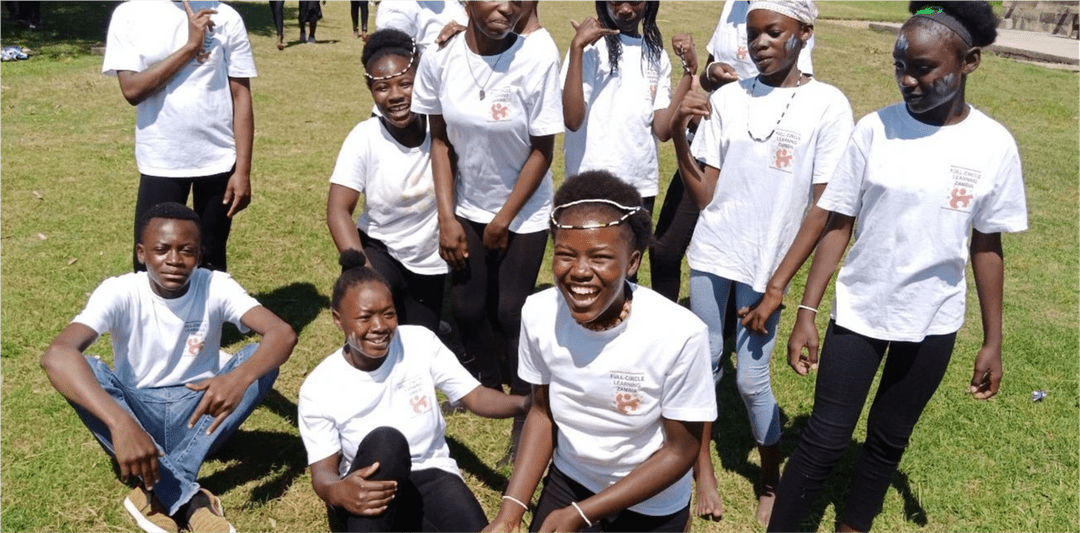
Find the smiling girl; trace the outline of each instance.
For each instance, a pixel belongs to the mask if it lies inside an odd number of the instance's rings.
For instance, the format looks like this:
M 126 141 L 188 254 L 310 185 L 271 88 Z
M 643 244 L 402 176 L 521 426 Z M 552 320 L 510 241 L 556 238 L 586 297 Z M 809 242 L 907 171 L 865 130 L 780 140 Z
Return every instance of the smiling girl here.
M 551 227 L 554 244 L 552 267 L 556 287 L 531 296 L 523 309 L 519 372 L 533 386 L 534 402 L 525 424 L 520 451 L 499 512 L 488 530 L 516 530 L 543 472 L 552 462 L 529 530 L 536 531 L 682 531 L 688 522 L 691 487 L 689 470 L 699 449 L 703 422 L 714 419 L 716 413 L 708 367 L 708 346 L 705 326 L 687 310 L 648 289 L 628 283 L 626 277 L 636 272 L 643 252 L 651 240 L 651 221 L 635 188 L 609 173 L 597 170 L 569 178 L 556 195 Z
M 528 397 L 508 395 L 480 386 L 433 333 L 422 327 L 399 325 L 389 285 L 376 270 L 363 266 L 363 255 L 351 249 L 340 257 L 344 271 L 334 287 L 331 305 L 334 323 L 344 335 L 344 345 L 319 364 L 306 378 L 299 395 L 300 432 L 307 451 L 314 490 L 345 523 L 348 531 L 478 531 L 487 521 L 477 501 L 464 482 L 445 442 L 445 422 L 437 405 L 436 388 L 477 415 L 501 419 L 527 412 Z
M 893 50 L 896 81 L 904 101 L 865 116 L 856 127 L 835 174 L 817 206 L 832 213 L 813 262 L 788 347 L 789 364 L 802 376 L 817 366 L 818 332 L 814 320 L 823 294 L 854 232 L 854 241 L 836 280 L 836 296 L 818 368 L 813 411 L 783 475 L 769 531 L 794 531 L 801 527 L 826 477 L 846 450 L 881 361 L 888 355 L 868 417 L 866 439 L 852 475 L 850 493 L 838 519 L 838 531 L 869 531 L 918 419 L 944 377 L 965 312 L 966 296 L 965 264 L 970 257 L 982 315 L 983 345 L 976 356 L 969 390 L 977 400 L 996 395 L 1002 375 L 1002 295 L 1004 270 L 1000 232 L 1018 232 L 1028 227 L 1022 174 L 1015 141 L 1003 126 L 965 102 L 966 81 L 981 63 L 981 49 L 996 39 L 996 20 L 987 2 L 911 2 L 912 17 L 902 27 Z
M 431 170 L 431 145 L 426 116 L 412 112 L 410 108 L 419 52 L 409 36 L 397 30 L 385 29 L 371 35 L 361 57 L 368 87 L 380 114 L 358 124 L 344 141 L 332 176 L 327 205 L 327 223 L 338 251 L 361 250 L 368 262 L 389 281 L 402 323 L 420 325 L 437 332 L 442 307 L 446 264 L 439 255 L 437 212 Z M 362 192 L 365 197 L 365 208 L 354 224 L 352 217 Z

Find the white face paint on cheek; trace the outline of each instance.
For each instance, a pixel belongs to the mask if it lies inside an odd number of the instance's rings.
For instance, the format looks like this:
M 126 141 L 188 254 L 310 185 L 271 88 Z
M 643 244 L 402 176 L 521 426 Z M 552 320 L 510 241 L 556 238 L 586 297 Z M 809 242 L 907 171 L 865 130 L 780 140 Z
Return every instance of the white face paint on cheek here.
M 955 78 L 955 73 L 950 73 L 932 83 L 933 90 L 938 94 L 942 96 L 950 95 L 956 91 L 952 89 L 951 86 Z
M 785 44 L 785 48 L 787 51 L 791 51 L 795 49 L 799 41 L 794 33 L 788 40 Z
M 907 51 L 909 44 L 904 34 L 900 34 L 896 41 L 894 47 L 894 51 L 901 53 L 903 53 Z

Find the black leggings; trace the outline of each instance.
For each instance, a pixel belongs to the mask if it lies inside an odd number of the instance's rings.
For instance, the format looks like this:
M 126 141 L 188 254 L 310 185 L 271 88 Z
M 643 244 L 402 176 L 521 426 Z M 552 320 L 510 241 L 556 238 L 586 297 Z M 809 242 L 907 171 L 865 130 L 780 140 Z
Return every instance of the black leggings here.
M 269 3 L 273 20 L 278 38 L 283 37 L 284 27 L 284 1 L 270 1 Z
M 533 293 L 538 273 L 543 260 L 548 232 L 520 233 L 509 232 L 507 249 L 502 252 L 489 251 L 483 246 L 482 237 L 486 225 L 458 217 L 466 235 L 469 255 L 464 269 L 451 272 L 452 307 L 466 355 L 466 366 L 483 385 L 495 389 L 501 389 L 504 379 L 502 368 L 505 363 L 510 374 L 509 383 L 514 394 L 527 394 L 532 387 L 517 376 L 517 348 L 520 331 L 521 309 L 527 297 Z M 500 347 L 496 342 L 496 330 L 507 341 Z
M 389 282 L 400 323 L 425 326 L 434 333 L 438 334 L 438 327 L 442 309 L 445 280 L 445 274 L 423 275 L 412 272 L 391 255 L 383 242 L 373 238 L 358 230 L 365 254 L 374 269 L 384 276 Z
M 650 265 L 653 290 L 677 303 L 681 284 L 682 261 L 691 239 L 700 213 L 691 196 L 687 194 L 680 173 L 676 171 L 667 190 L 656 226 L 655 235 L 656 241 L 650 252 Z
M 868 416 L 866 439 L 853 472 L 850 491 L 843 509 L 843 522 L 859 531 L 868 531 L 880 509 L 892 475 L 898 465 L 915 425 L 945 374 L 953 348 L 956 334 L 929 336 L 920 342 L 893 342 L 878 340 L 853 332 L 830 321 L 821 352 L 812 413 L 780 480 L 768 531 L 799 531 L 827 476 L 846 451 L 880 362 L 889 351 L 882 377 Z
M 590 532 L 611 531 L 661 531 L 680 532 L 685 530 L 689 519 L 689 501 L 687 506 L 673 514 L 661 516 L 651 516 L 628 510 L 624 510 L 606 517 L 589 517 L 594 525 L 581 530 Z M 549 514 L 554 511 L 588 498 L 596 494 L 568 476 L 552 464 L 549 468 L 530 528 L 531 532 L 538 531 Z
M 371 431 L 362 441 L 347 475 L 379 461 L 379 469 L 368 479 L 377 480 L 395 480 L 398 484 L 397 494 L 382 514 L 372 517 L 354 515 L 342 509 L 334 509 L 349 532 L 424 531 L 479 531 L 488 524 L 486 516 L 475 497 L 459 476 L 436 468 L 413 471 L 408 441 L 400 431 L 391 427 L 382 426 Z
M 203 262 L 206 267 L 213 270 L 226 271 L 226 246 L 230 231 L 232 219 L 227 216 L 230 205 L 222 203 L 233 170 L 219 174 L 204 177 L 188 178 L 169 178 L 141 175 L 135 213 L 134 243 L 138 244 L 141 236 L 136 233 L 140 215 L 156 204 L 168 202 L 186 203 L 190 191 L 193 196 L 193 209 L 200 216 L 201 222 L 204 257 Z M 133 245 L 133 264 L 136 272 L 146 270 L 145 266 L 138 262 Z
M 361 29 L 366 33 L 368 28 L 369 8 L 369 1 L 350 1 L 350 10 L 353 30 L 357 31 L 359 19 L 358 15 L 362 17 L 362 24 Z

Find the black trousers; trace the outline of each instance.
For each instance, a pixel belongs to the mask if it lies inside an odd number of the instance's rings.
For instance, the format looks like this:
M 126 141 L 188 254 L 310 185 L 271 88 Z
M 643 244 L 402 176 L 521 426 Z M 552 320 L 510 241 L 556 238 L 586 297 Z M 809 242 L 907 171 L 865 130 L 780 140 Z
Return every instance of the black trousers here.
M 269 3 L 272 17 L 275 27 L 277 36 L 282 37 L 284 30 L 284 1 L 275 1 L 271 0 Z
M 628 510 L 624 510 L 607 517 L 588 517 L 594 523 L 593 527 L 581 530 L 592 532 L 611 531 L 620 532 L 643 531 L 660 531 L 683 532 L 689 520 L 689 501 L 687 506 L 673 514 L 662 516 L 651 516 Z M 552 464 L 544 481 L 544 486 L 530 528 L 531 532 L 538 531 L 549 514 L 554 511 L 588 498 L 596 494 L 562 472 Z
M 227 271 L 226 254 L 226 247 L 231 228 L 232 219 L 227 216 L 230 205 L 222 203 L 229 179 L 236 168 L 226 172 L 210 176 L 189 178 L 170 178 L 141 175 L 135 213 L 135 229 L 133 233 L 138 231 L 138 218 L 151 207 L 160 203 L 171 202 L 186 204 L 189 192 L 193 195 L 193 209 L 200 217 L 201 221 L 204 264 L 209 269 L 223 271 Z M 139 263 L 133 245 L 133 263 L 135 272 L 146 271 L 145 266 Z M 138 244 L 141 236 L 135 233 L 133 243 Z
M 423 275 L 412 272 L 390 254 L 385 244 L 358 230 L 364 252 L 373 268 L 385 277 L 389 282 L 400 323 L 407 324 L 422 325 L 437 334 L 442 309 L 445 280 L 445 274 Z
M 487 525 L 487 519 L 477 500 L 460 477 L 436 468 L 413 471 L 408 442 L 402 433 L 395 428 L 383 426 L 375 429 L 365 437 L 359 446 L 349 474 L 379 461 L 379 468 L 370 480 L 395 480 L 398 484 L 397 494 L 382 514 L 372 517 L 354 515 L 342 509 L 334 509 L 349 532 L 426 531 L 479 531 Z
M 350 1 L 350 10 L 352 25 L 354 31 L 358 30 L 358 23 L 362 22 L 361 28 L 365 33 L 368 29 L 369 7 L 369 1 Z
M 874 377 L 883 358 L 888 354 L 881 380 L 868 417 L 867 436 L 852 476 L 851 488 L 842 512 L 843 522 L 861 531 L 868 531 L 880 509 L 886 491 L 918 419 L 939 385 L 948 366 L 956 334 L 929 336 L 920 342 L 892 342 L 873 339 L 837 325 L 831 321 L 821 350 L 813 410 L 780 481 L 768 531 L 800 531 L 814 501 L 828 475 L 846 451 Z
M 677 303 L 681 284 L 682 261 L 693 234 L 700 212 L 689 194 L 687 194 L 680 173 L 676 171 L 666 192 L 655 230 L 656 242 L 650 251 L 650 266 L 652 278 L 652 288 L 660 294 Z

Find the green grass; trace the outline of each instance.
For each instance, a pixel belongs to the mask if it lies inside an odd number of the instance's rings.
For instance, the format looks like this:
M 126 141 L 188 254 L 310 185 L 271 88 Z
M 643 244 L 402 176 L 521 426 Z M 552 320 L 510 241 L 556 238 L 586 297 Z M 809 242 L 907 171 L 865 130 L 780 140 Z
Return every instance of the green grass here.
M 103 37 L 108 8 L 96 5 L 47 5 L 42 9 L 50 34 L 41 37 L 4 26 L 3 44 L 24 44 L 41 53 L 29 61 L 0 65 L 0 199 L 0 276 L 2 289 L 0 363 L 0 510 L 2 531 L 104 531 L 136 529 L 119 504 L 127 489 L 116 479 L 111 464 L 61 396 L 54 391 L 36 362 L 47 344 L 84 305 L 88 294 L 105 278 L 130 269 L 130 225 L 138 178 L 133 158 L 134 109 L 124 102 L 115 80 L 100 76 L 100 57 L 87 54 Z M 973 290 L 948 375 L 917 427 L 874 528 L 889 531 L 1075 531 L 1078 527 L 1078 291 L 1078 117 L 1077 75 L 986 56 L 969 81 L 969 100 L 1013 131 L 1024 163 L 1031 230 L 1005 237 L 1005 380 L 998 398 L 977 403 L 964 393 L 982 334 Z M 223 498 L 233 524 L 243 531 L 315 531 L 327 528 L 322 505 L 311 489 L 304 451 L 296 430 L 295 398 L 306 373 L 342 341 L 328 312 L 328 291 L 339 270 L 323 219 L 327 181 L 343 137 L 371 108 L 345 3 L 327 3 L 318 46 L 292 46 L 278 53 L 266 3 L 239 4 L 248 26 L 260 75 L 253 83 L 257 129 L 253 172 L 254 202 L 236 221 L 230 248 L 231 272 L 253 295 L 296 327 L 301 341 L 269 397 L 222 452 L 204 465 L 200 481 Z M 891 66 L 892 37 L 823 21 L 817 25 L 816 75 L 846 92 L 858 117 L 898 99 Z M 721 523 L 693 522 L 694 531 L 756 531 L 752 485 L 759 469 L 746 417 L 730 377 L 723 386 L 723 411 L 716 430 L 715 463 L 727 512 Z M 503 452 L 510 425 L 465 414 L 449 416 L 449 441 L 468 482 L 492 516 L 510 471 L 493 467 Z M 795 376 L 779 357 L 772 380 L 784 417 L 784 452 L 789 454 L 812 406 L 813 380 Z M 662 34 L 692 33 L 702 51 L 721 9 L 715 2 L 666 2 L 659 15 Z M 830 531 L 865 427 L 859 425 L 848 453 L 813 512 L 818 531 Z M 570 21 L 592 16 L 591 3 L 542 3 L 540 17 L 563 49 L 570 40 Z M 851 11 L 897 11 L 896 7 L 821 2 L 825 18 L 855 18 Z M 676 167 L 670 145 L 662 145 L 661 175 L 665 184 Z M 289 4 L 287 38 L 296 39 L 294 2 Z M 101 339 L 89 351 L 109 357 L 108 339 Z M 801 294 L 801 274 L 786 302 L 792 307 Z M 781 321 L 781 346 L 792 326 L 789 312 Z M 1031 403 L 1033 389 L 1049 390 L 1046 401 Z M 562 164 L 558 149 L 553 170 L 561 182 Z M 545 267 L 537 284 L 551 284 L 550 270 Z

